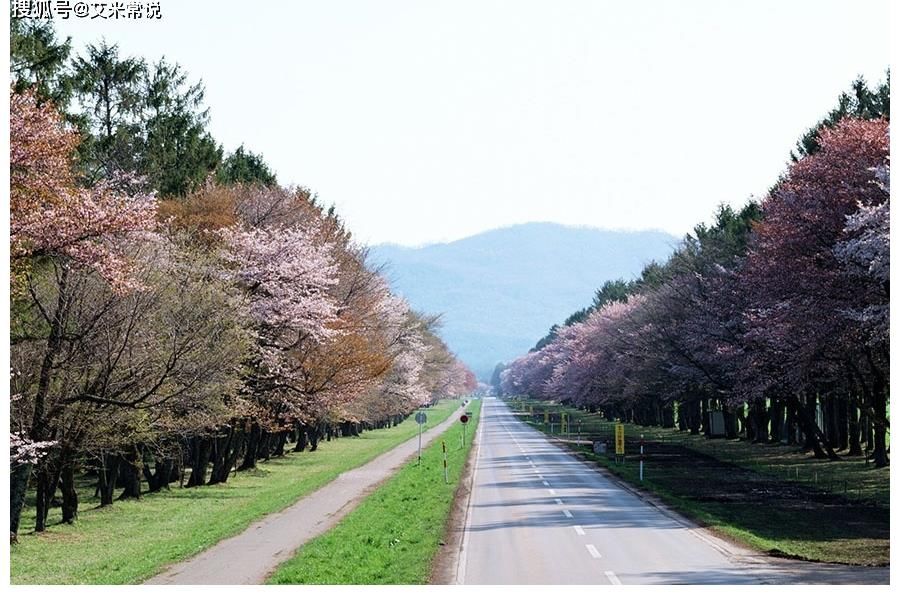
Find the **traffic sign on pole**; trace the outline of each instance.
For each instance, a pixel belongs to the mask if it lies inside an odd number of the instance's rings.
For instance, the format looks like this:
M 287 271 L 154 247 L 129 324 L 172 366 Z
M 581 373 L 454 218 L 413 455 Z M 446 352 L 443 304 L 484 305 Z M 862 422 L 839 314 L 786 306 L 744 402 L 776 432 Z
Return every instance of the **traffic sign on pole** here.
M 418 425 L 418 463 L 421 464 L 421 452 L 422 430 L 423 425 L 427 422 L 427 416 L 424 412 L 420 411 L 415 414 L 415 419 Z

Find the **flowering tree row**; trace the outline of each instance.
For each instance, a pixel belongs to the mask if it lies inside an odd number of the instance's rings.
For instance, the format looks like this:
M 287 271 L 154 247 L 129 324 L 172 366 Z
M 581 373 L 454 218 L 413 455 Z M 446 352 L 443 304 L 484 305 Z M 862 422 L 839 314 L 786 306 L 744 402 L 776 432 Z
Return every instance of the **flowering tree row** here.
M 12 259 L 11 408 L 11 532 L 16 534 L 27 489 L 36 489 L 37 531 L 44 529 L 50 507 L 60 494 L 64 522 L 77 518 L 76 474 L 91 473 L 102 505 L 180 484 L 187 487 L 226 482 L 233 472 L 254 467 L 259 459 L 317 448 L 320 440 L 394 425 L 423 403 L 472 391 L 474 376 L 453 356 L 435 332 L 436 319 L 414 312 L 367 263 L 366 250 L 355 243 L 333 212 L 324 210 L 306 190 L 272 185 L 208 184 L 186 197 L 157 200 L 135 174 L 113 174 L 98 181 L 82 179 L 73 161 L 80 137 L 64 125 L 54 106 L 27 92 L 11 92 L 11 255 Z
M 713 226 L 700 225 L 664 265 L 648 265 L 641 278 L 630 283 L 612 282 L 599 292 L 597 304 L 554 331 L 535 350 L 516 360 L 501 375 L 501 389 L 507 394 L 558 400 L 646 423 L 679 424 L 682 429 L 709 433 L 709 411 L 721 410 L 729 436 L 743 435 L 755 441 L 797 440 L 821 457 L 837 457 L 836 450 L 860 455 L 861 439 L 873 447 L 876 465 L 888 464 L 885 443 L 889 379 L 889 127 L 887 121 L 845 118 L 819 130 L 814 151 L 796 161 L 760 205 L 749 203 L 740 213 L 722 207 Z

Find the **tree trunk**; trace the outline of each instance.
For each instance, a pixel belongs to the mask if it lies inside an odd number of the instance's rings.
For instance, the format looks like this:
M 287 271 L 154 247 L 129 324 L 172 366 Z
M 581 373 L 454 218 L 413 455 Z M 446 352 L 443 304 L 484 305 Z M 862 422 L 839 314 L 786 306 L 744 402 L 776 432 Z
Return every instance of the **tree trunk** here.
M 253 422 L 251 426 L 250 432 L 246 441 L 246 447 L 244 459 L 238 470 L 246 470 L 255 468 L 257 459 L 261 430 L 259 426 L 256 422 Z
M 226 482 L 231 470 L 228 462 L 233 460 L 231 451 L 235 444 L 235 430 L 234 426 L 230 426 L 226 435 L 222 437 L 216 437 L 214 441 L 214 447 L 213 466 L 208 483 L 208 485 L 212 485 Z
M 305 450 L 309 443 L 309 439 L 306 426 L 300 424 L 298 431 L 298 433 L 295 446 L 293 450 L 295 452 L 301 452 Z
M 873 408 L 874 416 L 873 420 L 874 430 L 874 458 L 875 466 L 879 468 L 886 467 L 889 463 L 886 447 L 887 413 L 886 415 L 887 401 L 886 382 L 881 373 L 876 371 L 873 392 Z
M 816 458 L 822 459 L 827 458 L 831 460 L 838 460 L 839 458 L 829 444 L 826 437 L 816 423 L 814 414 L 815 404 L 816 400 L 814 394 L 807 394 L 806 400 L 803 404 L 799 411 L 799 417 L 803 431 L 807 438 L 807 443 L 814 452 Z
M 700 435 L 701 423 L 700 402 L 699 397 L 692 395 L 688 398 L 687 405 L 687 417 L 688 427 L 691 435 Z
M 837 399 L 835 403 L 837 420 L 837 451 L 844 451 L 849 449 L 849 417 L 851 405 L 849 393 L 843 392 Z
M 285 452 L 285 447 L 289 433 L 290 432 L 286 430 L 281 430 L 277 435 L 276 440 L 276 444 L 273 456 L 279 457 L 284 456 Z
M 98 482 L 101 502 L 100 506 L 110 506 L 113 502 L 113 495 L 118 479 L 121 462 L 121 457 L 116 454 L 110 454 L 102 453 Z
M 187 488 L 203 486 L 206 482 L 206 472 L 210 457 L 211 451 L 211 438 L 203 437 L 194 437 L 193 441 L 192 454 L 191 473 L 187 484 Z
M 10 508 L 11 523 L 10 530 L 11 542 L 17 542 L 17 536 L 21 518 L 21 512 L 23 508 L 27 491 L 28 484 L 31 473 L 31 464 L 20 464 L 11 469 L 10 486 L 10 495 L 11 499 Z
M 142 453 L 140 447 L 135 444 L 132 448 L 120 469 L 120 475 L 123 480 L 124 485 L 122 493 L 119 495 L 118 500 L 135 499 L 141 499 L 141 480 L 143 473 L 143 462 Z
M 772 396 L 770 400 L 769 416 L 771 429 L 770 430 L 771 436 L 770 443 L 780 443 L 783 438 L 784 418 L 784 400 L 779 396 Z
M 41 465 L 37 473 L 36 482 L 36 509 L 35 532 L 42 532 L 46 529 L 46 525 L 48 517 L 50 501 L 55 491 L 55 484 L 53 484 L 53 490 L 51 493 L 51 479 L 49 476 L 50 472 L 45 465 Z
M 315 452 L 317 449 L 319 441 L 321 437 L 320 430 L 318 426 L 314 426 L 307 430 L 307 434 L 309 438 L 310 444 L 310 452 Z
M 830 392 L 825 396 L 823 408 L 825 415 L 825 432 L 828 444 L 833 449 L 839 449 L 840 440 L 839 435 L 840 431 L 839 426 L 837 398 L 835 392 Z
M 170 456 L 166 456 L 155 461 L 155 477 L 156 479 L 153 491 L 169 490 L 169 485 L 172 481 L 173 474 L 174 460 Z
M 41 532 L 45 530 L 51 505 L 56 492 L 57 485 L 59 484 L 60 470 L 58 462 L 47 457 L 42 462 L 39 466 L 39 470 L 37 474 L 37 487 L 35 532 Z
M 271 450 L 272 433 L 269 431 L 263 431 L 260 440 L 259 451 L 257 454 L 257 458 L 266 461 L 270 460 Z
M 799 404 L 799 400 L 793 393 L 785 398 L 786 415 L 787 443 L 790 445 L 797 445 L 797 416 Z
M 674 417 L 674 404 L 670 403 L 663 407 L 662 412 L 662 424 L 663 428 L 674 428 L 675 424 Z
M 766 407 L 766 401 L 763 397 L 755 400 L 751 404 L 751 408 L 753 431 L 754 432 L 752 443 L 767 443 L 769 440 L 769 432 L 768 428 L 769 420 L 768 413 Z
M 62 522 L 69 524 L 74 523 L 77 518 L 78 512 L 78 496 L 75 484 L 75 468 L 74 451 L 63 455 L 61 462 L 60 481 L 60 485 L 62 496 Z
M 722 404 L 722 409 L 723 419 L 725 427 L 725 435 L 726 439 L 733 439 L 737 438 L 737 419 L 733 409 L 726 404 Z

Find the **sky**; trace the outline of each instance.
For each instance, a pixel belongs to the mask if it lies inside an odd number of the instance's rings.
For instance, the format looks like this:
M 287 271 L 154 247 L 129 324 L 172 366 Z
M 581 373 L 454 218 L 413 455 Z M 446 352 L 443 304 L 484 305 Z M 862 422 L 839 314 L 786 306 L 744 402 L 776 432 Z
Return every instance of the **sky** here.
M 161 21 L 56 20 L 57 32 L 72 36 L 76 50 L 103 37 L 128 55 L 172 59 L 205 84 L 212 134 L 229 151 L 241 144 L 264 157 L 282 184 L 303 185 L 336 209 L 362 244 L 390 242 L 412 245 L 453 240 L 497 227 L 539 220 L 612 229 L 658 229 L 679 235 L 712 216 L 718 203 L 743 204 L 750 196 L 762 197 L 784 169 L 797 138 L 824 116 L 857 75 L 880 82 L 890 62 L 890 1 L 626 1 L 304 1 L 162 0 Z

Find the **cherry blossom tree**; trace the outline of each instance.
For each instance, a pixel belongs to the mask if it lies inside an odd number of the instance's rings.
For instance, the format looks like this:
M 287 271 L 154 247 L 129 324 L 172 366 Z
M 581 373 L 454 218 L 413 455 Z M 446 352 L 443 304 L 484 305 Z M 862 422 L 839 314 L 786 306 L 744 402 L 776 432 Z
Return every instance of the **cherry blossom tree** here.
M 888 166 L 889 133 L 886 121 L 846 119 L 818 134 L 821 150 L 794 163 L 783 180 L 763 204 L 764 219 L 759 225 L 741 278 L 748 299 L 748 346 L 755 354 L 744 375 L 746 389 L 762 394 L 773 384 L 803 395 L 801 418 L 807 430 L 826 441 L 811 419 L 812 409 L 819 398 L 841 388 L 840 379 L 849 371 L 869 403 L 875 426 L 875 464 L 887 465 L 885 446 L 887 383 L 887 337 L 873 339 L 872 330 L 862 330 L 862 325 L 886 327 L 886 322 L 862 324 L 855 310 L 884 305 L 887 295 L 884 282 L 874 278 L 882 262 L 867 265 L 875 271 L 848 270 L 848 265 L 866 247 L 851 235 L 878 242 L 859 222 L 879 212 L 859 209 L 883 207 L 889 199 L 882 182 L 873 177 L 873 168 Z M 848 222 L 847 216 L 859 215 Z
M 127 193 L 135 177 L 122 174 L 114 180 L 101 182 L 90 188 L 79 186 L 72 165 L 74 151 L 78 141 L 77 135 L 63 126 L 60 116 L 50 104 L 39 104 L 31 92 L 10 94 L 10 253 L 13 266 L 12 279 L 20 282 L 28 260 L 51 256 L 65 257 L 75 264 L 96 271 L 116 290 L 122 292 L 136 285 L 131 279 L 119 245 L 121 236 L 142 234 L 155 228 L 156 203 L 153 195 Z

